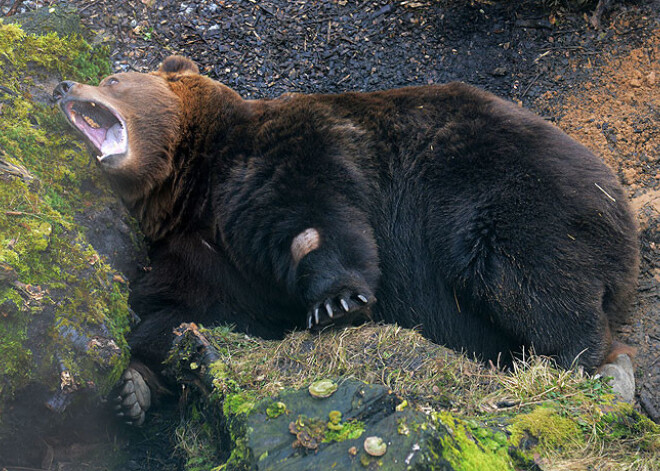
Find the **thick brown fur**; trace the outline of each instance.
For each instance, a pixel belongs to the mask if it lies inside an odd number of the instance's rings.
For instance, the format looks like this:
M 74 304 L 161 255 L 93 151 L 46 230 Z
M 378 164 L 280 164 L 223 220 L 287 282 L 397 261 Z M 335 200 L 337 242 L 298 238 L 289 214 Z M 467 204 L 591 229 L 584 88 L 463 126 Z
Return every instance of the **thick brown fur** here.
M 541 118 L 490 94 L 461 83 L 365 93 L 330 95 L 288 95 L 286 99 L 247 101 L 225 86 L 199 74 L 193 62 L 176 56 L 165 61 L 159 71 L 148 75 L 132 73 L 114 75 L 113 86 L 91 87 L 77 84 L 68 92 L 77 99 L 102 99 L 116 108 L 128 121 L 130 150 L 124 161 L 106 172 L 151 242 L 152 271 L 133 284 L 132 304 L 144 320 L 130 337 L 135 356 L 152 365 L 162 360 L 170 344 L 172 328 L 184 321 L 234 323 L 239 330 L 266 337 L 278 337 L 290 330 L 335 323 L 370 308 L 375 319 L 420 329 L 435 341 L 491 360 L 532 345 L 537 353 L 555 356 L 564 367 L 576 360 L 593 371 L 611 350 L 610 324 L 626 321 L 637 278 L 638 246 L 635 222 L 617 179 L 598 157 Z M 292 254 L 293 238 L 310 228 L 319 232 L 318 242 L 298 260 Z

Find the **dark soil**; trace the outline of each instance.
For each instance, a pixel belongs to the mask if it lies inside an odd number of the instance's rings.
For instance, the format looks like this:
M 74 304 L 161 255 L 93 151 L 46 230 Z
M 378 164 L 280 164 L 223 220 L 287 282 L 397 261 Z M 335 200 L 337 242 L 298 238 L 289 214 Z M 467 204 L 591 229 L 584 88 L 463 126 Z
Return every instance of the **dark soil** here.
M 434 0 L 414 1 L 193 0 L 185 2 L 146 0 L 131 2 L 100 0 L 19 2 L 18 11 L 59 3 L 77 7 L 89 31 L 116 39 L 113 55 L 115 70 L 150 71 L 168 54 L 184 54 L 198 62 L 203 72 L 235 89 L 246 98 L 274 97 L 286 92 L 315 93 L 374 90 L 458 80 L 474 84 L 536 111 L 600 154 L 626 184 L 640 219 L 642 256 L 639 296 L 631 324 L 619 332 L 620 338 L 638 348 L 638 407 L 656 421 L 660 420 L 660 95 L 660 0 L 620 1 L 604 11 L 600 29 L 593 29 L 588 20 L 589 11 L 544 10 L 540 1 Z M 132 431 L 133 460 L 128 469 L 176 469 L 177 461 L 168 457 L 171 449 L 143 450 L 138 432 Z M 5 14 L 15 2 L 0 0 Z

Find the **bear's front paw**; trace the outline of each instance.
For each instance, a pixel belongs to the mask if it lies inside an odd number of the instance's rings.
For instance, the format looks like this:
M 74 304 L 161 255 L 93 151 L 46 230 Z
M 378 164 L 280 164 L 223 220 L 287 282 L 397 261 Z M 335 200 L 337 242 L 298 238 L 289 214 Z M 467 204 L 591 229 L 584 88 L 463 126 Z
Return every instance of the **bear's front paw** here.
M 115 400 L 115 410 L 118 416 L 125 420 L 130 425 L 134 425 L 138 426 L 143 424 L 145 419 L 145 415 L 151 405 L 151 391 L 140 372 L 129 366 L 123 374 L 120 381 L 119 394 Z
M 349 324 L 359 316 L 369 317 L 369 306 L 373 304 L 376 300 L 374 296 L 366 289 L 361 292 L 349 289 L 343 289 L 338 294 L 329 296 L 319 302 L 314 304 L 307 314 L 307 325 L 308 329 L 319 328 L 332 324 Z

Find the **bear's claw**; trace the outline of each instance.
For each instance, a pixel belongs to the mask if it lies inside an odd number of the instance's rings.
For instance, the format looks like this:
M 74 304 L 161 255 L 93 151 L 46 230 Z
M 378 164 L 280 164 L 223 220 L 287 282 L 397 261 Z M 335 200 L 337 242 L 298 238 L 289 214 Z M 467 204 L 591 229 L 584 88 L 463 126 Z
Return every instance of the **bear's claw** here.
M 342 293 L 341 295 L 329 298 L 315 305 L 307 314 L 307 328 L 322 327 L 330 324 L 337 319 L 345 317 L 350 314 L 354 314 L 365 309 L 376 300 L 374 297 L 359 293 L 355 294 Z
M 115 399 L 115 407 L 116 415 L 124 419 L 127 424 L 139 426 L 143 424 L 145 419 L 145 415 L 151 405 L 151 391 L 140 372 L 129 366 L 122 375 L 119 395 Z

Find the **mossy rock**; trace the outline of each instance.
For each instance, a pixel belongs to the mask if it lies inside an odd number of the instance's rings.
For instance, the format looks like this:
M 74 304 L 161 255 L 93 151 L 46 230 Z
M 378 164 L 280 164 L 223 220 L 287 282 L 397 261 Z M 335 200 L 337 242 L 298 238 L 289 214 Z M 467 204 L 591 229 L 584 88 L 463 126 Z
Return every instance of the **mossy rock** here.
M 232 424 L 232 428 L 245 429 L 244 449 L 235 448 L 225 469 L 248 469 L 256 467 L 265 470 L 343 469 L 376 469 L 387 470 L 414 469 L 454 470 L 461 469 L 449 461 L 455 458 L 459 466 L 465 451 L 473 453 L 484 470 L 505 471 L 510 468 L 507 455 L 501 456 L 495 451 L 479 447 L 474 441 L 474 449 L 468 449 L 465 431 L 451 421 L 452 428 L 447 427 L 437 416 L 425 414 L 412 405 L 397 409 L 403 401 L 383 385 L 370 385 L 350 379 L 340 383 L 337 391 L 327 398 L 319 399 L 312 397 L 306 389 L 284 392 L 275 398 L 261 401 L 247 415 L 228 411 L 234 422 L 243 421 L 242 425 Z M 365 444 L 368 437 L 380 438 L 386 447 L 378 453 L 367 454 Z M 288 411 L 276 418 L 268 417 L 267 410 L 273 401 L 285 403 Z M 338 430 L 332 430 L 331 414 L 341 412 Z M 445 448 L 454 450 L 455 456 L 443 455 Z
M 97 81 L 110 71 L 107 45 L 90 46 L 79 34 L 59 35 L 55 32 L 40 33 L 50 10 L 42 8 L 36 16 L 25 15 L 15 20 L 24 26 L 0 22 L 0 206 L 0 370 L 0 463 L 15 463 L 17 458 L 38 453 L 42 433 L 55 433 L 81 404 L 106 393 L 111 389 L 128 362 L 129 353 L 125 338 L 131 320 L 127 303 L 128 289 L 126 277 L 115 268 L 117 259 L 127 267 L 138 251 L 130 222 L 90 161 L 89 154 L 70 130 L 60 113 L 48 103 L 53 85 L 61 80 Z M 67 31 L 80 32 L 79 18 L 52 13 Z M 100 252 L 89 241 L 114 239 L 114 244 L 102 244 Z M 107 226 L 99 228 L 97 223 L 105 217 Z M 98 237 L 99 229 L 106 235 Z
M 505 471 L 514 469 L 506 450 L 506 439 L 496 447 L 483 445 L 473 430 L 450 414 L 428 414 L 381 385 L 370 385 L 356 380 L 348 379 L 340 382 L 337 391 L 327 398 L 313 398 L 307 389 L 287 390 L 277 396 L 253 403 L 248 395 L 232 394 L 224 398 L 222 412 L 230 433 L 232 445 L 227 459 L 218 448 L 210 449 L 220 438 L 207 435 L 205 461 L 200 461 L 198 455 L 188 462 L 188 469 L 214 469 L 231 471 L 257 469 L 262 470 L 292 470 L 325 469 L 360 470 L 364 469 L 397 470 L 405 469 L 455 471 L 473 469 L 483 471 Z M 382 442 L 386 446 L 378 453 L 367 453 L 365 444 L 370 437 Z M 274 404 L 284 405 L 285 411 L 275 417 L 268 413 Z M 210 413 L 207 409 L 205 418 L 195 425 L 188 423 L 188 430 L 208 424 Z M 341 415 L 341 421 L 333 420 L 333 415 Z
M 292 333 L 282 341 L 263 341 L 224 328 L 204 329 L 188 323 L 179 329 L 179 340 L 172 351 L 170 367 L 182 382 L 199 385 L 200 396 L 189 395 L 187 420 L 176 431 L 180 447 L 187 459 L 186 470 L 245 470 L 354 469 L 487 471 L 577 469 L 586 462 L 595 469 L 660 469 L 660 427 L 635 411 L 631 405 L 617 402 L 605 381 L 555 368 L 548 359 L 533 358 L 509 371 L 494 370 L 427 341 L 417 332 L 394 326 L 363 326 L 314 334 L 307 332 Z M 311 396 L 309 386 L 320 380 L 331 380 L 339 387 L 325 399 Z M 370 456 L 364 451 L 365 438 L 371 436 L 381 437 L 388 449 L 381 457 Z

